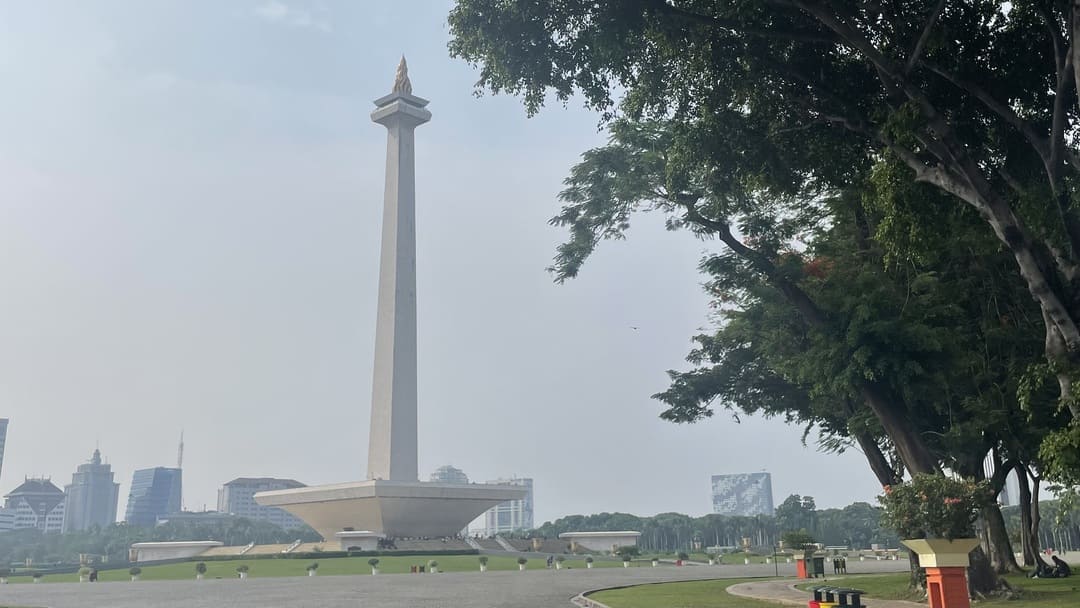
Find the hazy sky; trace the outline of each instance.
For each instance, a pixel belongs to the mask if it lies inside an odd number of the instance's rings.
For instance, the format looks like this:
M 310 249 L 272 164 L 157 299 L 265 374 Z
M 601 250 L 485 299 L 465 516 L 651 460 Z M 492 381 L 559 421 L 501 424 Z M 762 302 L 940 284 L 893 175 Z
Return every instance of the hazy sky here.
M 0 415 L 12 418 L 0 489 L 7 493 L 27 475 L 46 475 L 62 486 L 98 444 L 121 484 L 121 518 L 133 469 L 175 464 L 178 435 L 185 430 L 185 502 L 188 509 L 215 508 L 217 487 L 236 476 L 280 476 L 314 484 L 361 480 L 365 474 L 386 129 L 369 121 L 372 100 L 389 93 L 399 56 L 406 53 L 415 94 L 431 100 L 432 121 L 417 131 L 420 463 L 423 478 L 439 465 L 454 464 L 478 482 L 512 474 L 535 478 L 536 524 L 565 514 L 620 510 L 646 515 L 667 511 L 708 513 L 710 474 L 769 470 L 777 504 L 790 493 L 814 495 L 822 507 L 872 499 L 879 489 L 861 454 L 823 455 L 800 445 L 801 430 L 758 418 L 736 423 L 726 414 L 690 427 L 663 422 L 650 395 L 666 388 L 666 369 L 683 367 L 691 336 L 708 323 L 696 262 L 716 244 L 664 231 L 660 217 L 638 217 L 627 241 L 604 244 L 578 279 L 559 287 L 544 270 L 564 234 L 545 223 L 557 211 L 561 181 L 582 151 L 603 142 L 596 117 L 575 100 L 528 120 L 517 99 L 472 95 L 476 72 L 446 54 L 448 0 L 400 2 L 267 0 L 96 1 L 0 0 Z

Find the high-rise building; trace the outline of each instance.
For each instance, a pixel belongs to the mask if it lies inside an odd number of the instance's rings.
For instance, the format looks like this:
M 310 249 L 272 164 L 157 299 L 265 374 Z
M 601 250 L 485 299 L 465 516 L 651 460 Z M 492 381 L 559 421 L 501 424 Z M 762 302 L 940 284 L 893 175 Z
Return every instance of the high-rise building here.
M 65 514 L 65 493 L 45 478 L 27 478 L 21 485 L 5 496 L 5 509 L 14 512 L 13 529 L 36 528 L 44 532 L 62 532 Z
M 307 486 L 295 480 L 261 477 L 263 478 L 238 478 L 226 483 L 218 492 L 218 511 L 254 520 L 267 521 L 288 530 L 305 526 L 303 521 L 280 508 L 263 506 L 256 503 L 253 497 L 255 493 L 265 491 L 302 488 Z
M 2 468 L 6 443 L 6 438 L 8 427 L 9 419 L 5 418 L 0 418 L 0 475 L 2 475 Z
M 93 524 L 103 528 L 115 523 L 118 503 L 119 483 L 114 482 L 114 475 L 109 464 L 102 463 L 100 451 L 95 448 L 91 460 L 79 466 L 72 477 L 72 483 L 65 488 L 66 499 L 64 531 L 88 530 Z
M 135 470 L 133 476 L 126 509 L 125 522 L 134 525 L 149 527 L 156 525 L 158 517 L 181 511 L 182 489 L 182 472 L 180 468 L 156 467 L 155 468 Z
M 431 482 L 461 484 L 469 484 L 468 476 L 462 470 L 450 465 L 445 465 L 438 468 L 431 474 L 429 479 Z
M 744 516 L 769 515 L 773 513 L 773 499 L 770 472 L 712 475 L 712 491 L 713 513 Z
M 488 536 L 522 530 L 528 530 L 533 528 L 533 479 L 529 478 L 510 478 L 486 482 L 490 484 L 499 484 L 525 487 L 527 492 L 524 498 L 504 502 L 488 510 L 484 516 L 484 533 Z

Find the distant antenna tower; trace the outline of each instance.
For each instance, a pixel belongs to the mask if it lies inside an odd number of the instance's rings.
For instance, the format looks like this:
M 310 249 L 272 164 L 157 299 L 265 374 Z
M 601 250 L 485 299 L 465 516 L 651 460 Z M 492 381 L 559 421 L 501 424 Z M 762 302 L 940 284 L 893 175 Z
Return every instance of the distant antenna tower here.
M 183 430 L 182 430 L 180 435 L 180 439 L 178 448 L 177 461 L 177 468 L 182 468 L 183 455 L 184 451 Z

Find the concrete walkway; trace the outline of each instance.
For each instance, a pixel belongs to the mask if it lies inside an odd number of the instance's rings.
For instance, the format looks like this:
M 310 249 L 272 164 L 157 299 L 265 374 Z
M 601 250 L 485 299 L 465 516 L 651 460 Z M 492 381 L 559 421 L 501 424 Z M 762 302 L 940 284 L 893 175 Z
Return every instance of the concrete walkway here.
M 787 605 L 806 606 L 811 597 L 810 593 L 796 588 L 796 586 L 809 582 L 804 579 L 790 579 L 778 580 L 774 579 L 741 583 L 728 587 L 728 592 L 737 596 L 774 602 Z M 900 600 L 880 600 L 872 598 L 863 597 L 861 601 L 865 605 L 871 608 L 925 608 L 927 604 Z M 831 582 L 836 582 L 843 579 L 834 577 Z M 844 586 L 842 582 L 836 586 Z

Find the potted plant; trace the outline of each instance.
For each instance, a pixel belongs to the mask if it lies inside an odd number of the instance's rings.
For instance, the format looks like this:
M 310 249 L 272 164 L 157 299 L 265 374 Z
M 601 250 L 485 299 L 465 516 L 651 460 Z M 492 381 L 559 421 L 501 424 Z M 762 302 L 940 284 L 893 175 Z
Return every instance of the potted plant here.
M 438 562 L 434 560 L 430 560 L 428 564 L 430 574 L 431 573 L 438 573 Z
M 591 556 L 586 556 L 585 559 L 586 567 L 589 569 L 593 568 L 594 558 Z
M 310 577 L 316 576 L 319 566 L 318 562 L 313 562 L 306 566 L 307 575 Z
M 195 565 L 196 577 L 197 580 L 203 580 L 207 569 L 205 562 L 199 562 Z
M 8 579 L 11 573 L 11 568 L 0 568 L 0 585 L 8 584 Z
M 43 574 L 42 574 L 38 572 L 33 572 L 32 577 L 33 583 L 40 583 L 41 579 L 43 578 Z
M 139 581 L 141 573 L 141 568 L 137 566 L 129 568 L 129 573 L 132 582 Z
M 627 555 L 623 555 L 622 557 L 623 565 L 624 568 L 628 568 L 630 565 L 632 559 L 631 556 Z
M 651 566 L 656 568 L 659 564 L 660 558 L 657 556 L 653 556 L 650 561 L 651 561 Z
M 995 497 L 986 482 L 977 483 L 938 475 L 918 474 L 907 482 L 884 487 L 884 495 L 877 497 L 884 508 L 882 523 L 899 534 L 902 543 L 918 555 L 918 563 L 923 566 L 940 567 L 965 567 L 969 564 L 968 555 L 978 544 L 975 534 L 974 523 L 981 509 L 991 504 Z
M 558 570 L 562 568 L 562 565 L 566 558 L 562 555 L 560 555 L 555 558 L 555 563 L 557 571 Z
M 240 579 L 246 579 L 248 576 L 249 566 L 245 564 L 242 564 L 236 567 L 236 571 Z
M 487 565 L 489 560 L 488 556 L 479 556 L 478 560 L 480 565 L 480 572 L 487 572 Z
M 527 558 L 523 557 L 519 557 L 517 560 L 517 564 L 519 565 L 519 571 L 525 571 L 526 568 Z
M 90 567 L 83 567 L 79 568 L 78 572 L 79 582 L 83 583 L 88 581 L 91 571 Z
M 367 563 L 370 566 L 372 575 L 376 575 L 380 572 L 378 566 L 380 559 L 374 557 L 369 559 Z
M 677 560 L 678 560 L 676 565 L 680 566 L 689 559 L 689 555 L 685 552 L 681 551 L 677 553 Z

